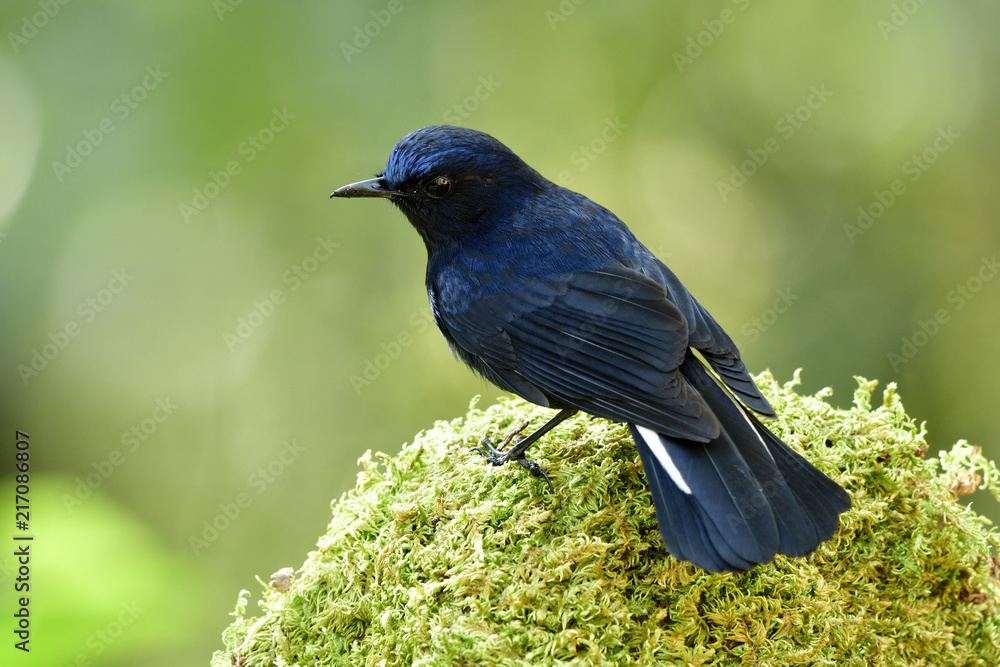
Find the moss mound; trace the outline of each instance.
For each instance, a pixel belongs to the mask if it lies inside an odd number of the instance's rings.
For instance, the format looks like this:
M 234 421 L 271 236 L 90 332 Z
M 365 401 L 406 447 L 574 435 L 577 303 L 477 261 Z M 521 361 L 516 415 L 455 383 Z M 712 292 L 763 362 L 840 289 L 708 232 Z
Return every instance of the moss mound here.
M 830 392 L 801 397 L 793 392 L 798 378 L 780 388 L 767 373 L 757 381 L 780 415 L 769 426 L 850 492 L 855 507 L 841 518 L 841 530 L 808 559 L 783 558 L 745 573 L 712 574 L 671 558 L 662 548 L 642 468 L 625 426 L 579 416 L 561 424 L 530 451 L 551 477 L 556 492 L 515 464 L 495 469 L 469 450 L 485 432 L 496 438 L 526 419 L 539 426 L 552 412 L 512 399 L 449 423 L 440 422 L 394 456 L 365 454 L 356 488 L 335 503 L 328 532 L 289 582 L 287 571 L 263 590 L 260 617 L 247 616 L 248 592 L 241 593 L 233 624 L 224 633 L 226 649 L 213 655 L 212 667 L 289 665 L 1000 665 L 1000 564 L 991 554 L 1000 540 L 987 521 L 955 499 L 981 482 L 998 496 L 997 468 L 964 441 L 936 458 L 925 459 L 925 431 L 906 415 L 892 384 L 885 391 L 881 407 L 870 408 L 875 383 L 860 379 L 852 410 L 834 409 L 823 400 Z

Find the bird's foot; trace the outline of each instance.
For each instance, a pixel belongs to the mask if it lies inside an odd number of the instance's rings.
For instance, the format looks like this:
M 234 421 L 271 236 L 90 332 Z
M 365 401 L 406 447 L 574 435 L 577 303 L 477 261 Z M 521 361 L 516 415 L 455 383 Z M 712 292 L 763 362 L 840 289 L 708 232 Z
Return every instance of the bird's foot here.
M 509 459 L 508 457 L 509 451 L 505 451 L 512 440 L 528 426 L 529 422 L 525 420 L 517 427 L 507 434 L 498 447 L 494 447 L 490 441 L 488 435 L 484 434 L 481 440 L 479 447 L 473 447 L 471 451 L 476 451 L 480 453 L 491 463 L 496 466 L 504 465 Z
M 526 469 L 534 476 L 544 478 L 551 492 L 555 491 L 548 476 L 536 462 L 527 458 L 523 454 L 510 456 L 511 450 L 507 448 L 511 441 L 528 426 L 529 422 L 525 421 L 507 435 L 498 447 L 494 447 L 490 441 L 488 435 L 484 434 L 478 447 L 473 447 L 470 451 L 475 451 L 483 455 L 487 461 L 495 466 L 501 466 L 513 460 Z M 518 451 L 516 446 L 512 449 Z

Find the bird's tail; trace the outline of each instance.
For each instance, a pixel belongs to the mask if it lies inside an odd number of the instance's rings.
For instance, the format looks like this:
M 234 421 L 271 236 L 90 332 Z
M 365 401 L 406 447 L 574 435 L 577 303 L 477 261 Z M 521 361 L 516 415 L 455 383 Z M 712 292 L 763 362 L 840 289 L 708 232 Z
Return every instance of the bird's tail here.
M 851 507 L 850 498 L 846 492 L 768 430 L 749 411 L 735 401 L 694 356 L 689 354 L 681 368 L 682 375 L 697 389 L 722 426 L 720 436 L 707 444 L 663 435 L 645 427 L 629 424 L 651 489 L 662 540 L 670 554 L 711 571 L 744 570 L 771 560 L 777 552 L 792 556 L 808 555 L 837 530 L 840 514 Z

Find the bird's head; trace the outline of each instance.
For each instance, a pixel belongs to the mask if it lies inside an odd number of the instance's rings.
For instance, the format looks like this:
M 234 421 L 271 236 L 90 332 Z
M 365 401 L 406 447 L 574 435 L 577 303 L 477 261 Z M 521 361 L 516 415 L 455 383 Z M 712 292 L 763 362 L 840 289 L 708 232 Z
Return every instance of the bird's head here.
M 333 192 L 331 197 L 378 197 L 388 199 L 400 208 L 424 239 L 428 252 L 473 238 L 506 218 L 506 213 L 523 204 L 525 197 L 540 190 L 547 181 L 499 141 L 482 132 L 454 126 L 428 126 L 405 135 L 393 149 L 384 170 L 374 178 L 344 186 Z

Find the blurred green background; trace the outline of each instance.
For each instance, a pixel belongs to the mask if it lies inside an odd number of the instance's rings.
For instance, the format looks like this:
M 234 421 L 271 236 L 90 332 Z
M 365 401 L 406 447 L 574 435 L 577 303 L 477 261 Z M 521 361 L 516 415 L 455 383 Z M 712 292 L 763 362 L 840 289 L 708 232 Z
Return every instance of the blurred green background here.
M 237 0 L 154 2 L 14 0 L 0 6 L 5 43 L 0 50 L 0 405 L 3 499 L 13 498 L 14 429 L 29 432 L 32 449 L 32 650 L 29 658 L 11 649 L 13 501 L 6 500 L 0 565 L 3 653 L 39 665 L 206 665 L 240 590 L 284 566 L 298 567 L 327 523 L 330 502 L 353 484 L 357 458 L 368 448 L 392 452 L 433 421 L 461 416 L 473 395 L 498 396 L 455 361 L 429 320 L 423 283 L 425 250 L 400 213 L 385 203 L 327 200 L 333 188 L 380 171 L 393 144 L 409 130 L 447 122 L 489 131 L 543 173 L 611 208 L 668 263 L 738 341 L 753 372 L 769 367 L 782 382 L 803 366 L 805 392 L 832 385 L 835 404 L 849 404 L 856 374 L 898 383 L 907 409 L 928 425 L 932 451 L 965 437 L 1000 458 L 1000 295 L 999 78 L 1000 5 L 988 2 L 579 2 L 241 2 Z M 976 496 L 979 510 L 1000 519 L 996 502 Z

